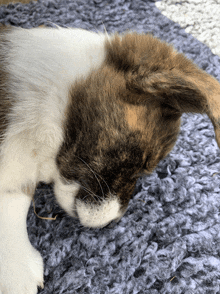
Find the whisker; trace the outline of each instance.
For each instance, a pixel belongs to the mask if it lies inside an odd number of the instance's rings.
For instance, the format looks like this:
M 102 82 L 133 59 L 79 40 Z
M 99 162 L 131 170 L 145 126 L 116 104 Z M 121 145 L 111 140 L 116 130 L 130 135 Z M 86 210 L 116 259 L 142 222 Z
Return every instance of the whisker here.
M 76 155 L 75 156 L 85 163 L 89 168 L 92 172 L 97 180 L 102 191 L 102 194 L 104 198 L 104 192 L 102 188 L 101 184 L 96 175 L 96 174 L 88 164 L 82 159 Z
M 92 171 L 93 173 L 94 174 L 95 174 L 100 177 L 100 178 L 106 185 L 108 189 L 110 194 L 112 195 L 111 191 L 107 183 L 102 177 L 103 176 L 101 176 L 97 173 L 91 169 L 92 168 L 86 163 L 84 162 L 86 161 L 84 161 L 79 157 L 76 155 L 75 156 L 77 157 L 85 163 Z
M 108 36 L 108 33 L 104 24 L 103 21 L 102 22 L 104 29 L 106 35 Z
M 78 158 L 91 170 L 95 177 L 97 181 L 98 182 L 102 192 L 103 197 L 104 196 L 104 192 L 101 184 L 98 178 L 98 177 L 104 182 L 107 187 L 110 194 L 112 195 L 110 188 L 107 183 L 102 177 L 102 176 L 97 173 L 82 159 L 79 156 L 75 155 L 73 156 L 76 156 Z M 33 139 L 28 137 L 24 135 L 21 136 L 26 140 L 28 140 L 39 143 L 41 145 L 46 146 L 44 147 L 49 148 L 53 151 L 56 151 L 55 148 L 51 147 L 50 145 L 46 144 L 45 143 L 38 140 Z M 55 160 L 56 158 L 56 156 L 47 156 L 43 154 L 37 154 L 37 156 L 40 156 L 46 158 L 51 158 Z M 94 195 L 99 198 L 101 197 L 95 194 L 90 190 L 89 192 L 94 194 Z M 81 183 L 80 184 L 82 187 Z M 106 32 L 107 34 L 107 31 Z M 39 189 L 38 190 L 39 192 Z
M 91 195 L 95 201 L 99 201 L 100 204 L 101 202 L 100 196 L 94 193 L 93 191 L 88 188 L 84 186 L 78 181 L 77 182 L 80 186 L 80 187 Z M 62 189 L 59 188 L 59 190 L 66 193 L 67 194 L 73 194 L 73 192 L 71 191 L 69 191 Z M 36 189 L 39 191 L 45 191 L 46 189 L 40 188 L 41 189 Z M 51 193 L 52 196 L 54 194 L 53 189 Z M 47 189 L 48 190 L 50 190 L 50 188 Z M 97 199 L 95 198 L 96 196 L 97 198 Z
M 101 179 L 106 185 L 108 189 L 110 194 L 112 195 L 111 191 L 108 185 L 104 179 L 101 177 L 103 176 L 101 176 L 97 173 L 96 172 L 97 176 L 99 176 Z
M 98 198 L 100 201 L 101 203 L 101 197 L 93 192 L 88 186 L 86 182 L 85 184 L 85 181 L 82 180 L 83 184 L 84 182 L 84 186 L 80 183 L 82 182 L 79 182 L 80 186 L 85 190 Z
M 92 197 L 95 201 L 99 201 L 99 203 L 101 203 L 101 199 L 100 201 L 99 196 L 92 192 L 88 189 L 82 186 L 82 189 L 89 193 L 90 197 L 91 195 Z M 94 198 L 97 197 L 97 200 Z M 88 196 L 87 194 L 86 196 Z M 83 199 L 84 201 L 84 198 Z

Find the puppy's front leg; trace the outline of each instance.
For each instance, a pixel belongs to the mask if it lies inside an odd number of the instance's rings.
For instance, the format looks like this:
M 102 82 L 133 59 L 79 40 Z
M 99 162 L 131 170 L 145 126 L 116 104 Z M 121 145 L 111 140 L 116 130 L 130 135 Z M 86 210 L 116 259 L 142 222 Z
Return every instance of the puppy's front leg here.
M 27 232 L 26 223 L 26 219 L 31 200 L 31 197 L 21 193 L 5 192 L 0 194 L 0 294 L 37 294 L 37 286 L 43 287 L 43 260 L 40 254 L 30 243 Z

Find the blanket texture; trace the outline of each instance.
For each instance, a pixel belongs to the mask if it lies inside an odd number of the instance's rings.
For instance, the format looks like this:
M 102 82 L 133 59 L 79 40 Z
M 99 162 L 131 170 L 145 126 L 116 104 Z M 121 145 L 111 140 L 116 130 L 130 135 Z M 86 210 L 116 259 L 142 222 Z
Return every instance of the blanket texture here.
M 27 223 L 30 241 L 43 257 L 45 265 L 45 288 L 39 290 L 39 294 L 156 294 L 206 294 L 220 293 L 220 215 L 220 152 L 215 141 L 213 127 L 207 116 L 188 114 L 182 116 L 181 132 L 176 145 L 171 153 L 162 161 L 150 176 L 139 179 L 127 212 L 118 224 L 113 223 L 102 229 L 90 229 L 82 227 L 78 220 L 72 219 L 55 203 L 52 187 L 43 184 L 39 185 L 35 195 L 36 212 L 41 216 L 50 217 L 57 215 L 56 220 L 43 220 L 37 217 L 32 205 L 29 212 Z M 50 26 L 52 22 L 62 26 L 78 27 L 96 31 L 104 31 L 104 26 L 108 32 L 131 30 L 142 32 L 150 32 L 164 40 L 172 43 L 179 50 L 195 61 L 199 66 L 220 80 L 220 58 L 214 55 L 209 48 L 184 31 L 179 25 L 165 17 L 155 5 L 155 1 L 139 0 L 60 0 L 40 0 L 25 5 L 11 4 L 7 6 L 0 6 L 0 22 L 28 28 L 44 24 Z

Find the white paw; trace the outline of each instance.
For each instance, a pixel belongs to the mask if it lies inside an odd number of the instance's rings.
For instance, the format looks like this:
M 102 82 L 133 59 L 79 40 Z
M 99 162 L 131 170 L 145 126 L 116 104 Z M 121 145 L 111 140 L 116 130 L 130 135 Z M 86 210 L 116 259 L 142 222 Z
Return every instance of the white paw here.
M 38 291 L 37 286 L 43 287 L 43 260 L 39 252 L 35 249 L 31 245 L 28 240 L 22 244 L 11 244 L 2 248 L 0 243 L 0 294 L 37 294 Z

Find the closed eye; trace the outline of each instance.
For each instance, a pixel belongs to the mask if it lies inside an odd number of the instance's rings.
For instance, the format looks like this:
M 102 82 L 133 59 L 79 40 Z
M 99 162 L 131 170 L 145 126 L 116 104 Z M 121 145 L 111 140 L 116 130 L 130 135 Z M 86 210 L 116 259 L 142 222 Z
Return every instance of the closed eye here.
M 153 154 L 149 153 L 144 162 L 142 166 L 141 172 L 140 170 L 139 172 L 134 174 L 131 178 L 132 179 L 136 179 L 136 180 L 141 177 L 148 175 L 150 173 L 147 170 L 150 159 L 151 161 L 152 155 Z
M 144 169 L 147 168 L 148 165 L 150 160 L 152 157 L 152 153 L 149 153 L 146 158 L 144 163 L 143 166 Z
M 138 178 L 146 176 L 148 173 L 147 174 L 146 170 L 144 170 L 140 172 L 135 174 L 130 178 L 132 179 L 136 179 L 137 181 Z

